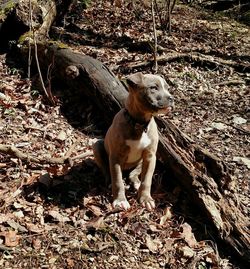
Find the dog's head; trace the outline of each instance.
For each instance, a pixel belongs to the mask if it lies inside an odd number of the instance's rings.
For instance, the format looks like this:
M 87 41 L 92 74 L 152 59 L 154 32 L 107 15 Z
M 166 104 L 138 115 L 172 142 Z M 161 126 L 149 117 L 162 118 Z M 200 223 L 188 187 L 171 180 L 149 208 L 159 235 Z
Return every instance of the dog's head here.
M 155 114 L 167 113 L 173 109 L 174 104 L 174 100 L 173 96 L 169 93 L 168 89 L 169 87 L 165 80 L 161 76 L 157 75 L 149 74 L 143 74 L 139 72 L 127 77 L 127 83 L 129 87 L 129 91 L 134 97 L 137 103 L 143 106 L 144 109 Z

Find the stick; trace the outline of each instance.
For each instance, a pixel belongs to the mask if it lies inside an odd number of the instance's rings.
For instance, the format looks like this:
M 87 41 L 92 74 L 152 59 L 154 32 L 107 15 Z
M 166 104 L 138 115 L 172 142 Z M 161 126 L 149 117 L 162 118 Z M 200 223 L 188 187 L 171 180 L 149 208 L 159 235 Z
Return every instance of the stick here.
M 0 153 L 7 154 L 11 156 L 15 157 L 27 162 L 31 162 L 43 164 L 63 164 L 67 162 L 72 163 L 73 160 L 84 158 L 94 155 L 92 151 L 88 151 L 83 153 L 76 156 L 70 157 L 70 156 L 75 148 L 77 142 L 73 144 L 65 155 L 66 156 L 58 158 L 48 157 L 35 157 L 31 156 L 28 154 L 24 153 L 14 146 L 12 145 L 0 144 Z
M 158 70 L 157 55 L 157 40 L 156 25 L 155 21 L 154 4 L 154 0 L 152 0 L 151 3 L 152 17 L 153 25 L 154 41 L 154 49 L 153 53 L 154 57 L 154 64 L 152 69 L 156 74 Z
M 250 70 L 250 65 L 238 63 L 234 61 L 221 59 L 222 58 L 214 57 L 209 55 L 205 55 L 200 53 L 179 53 L 175 52 L 173 53 L 165 54 L 165 55 L 157 57 L 157 60 L 158 64 L 163 64 L 167 62 L 171 62 L 181 60 L 191 61 L 193 62 L 200 63 L 202 66 L 207 65 L 211 65 L 215 67 L 219 67 L 220 66 L 224 67 L 226 66 L 231 67 L 238 71 L 243 72 L 249 72 Z M 146 67 L 150 66 L 155 61 L 153 60 L 150 60 L 141 62 L 133 63 L 129 63 L 126 67 L 130 70 Z

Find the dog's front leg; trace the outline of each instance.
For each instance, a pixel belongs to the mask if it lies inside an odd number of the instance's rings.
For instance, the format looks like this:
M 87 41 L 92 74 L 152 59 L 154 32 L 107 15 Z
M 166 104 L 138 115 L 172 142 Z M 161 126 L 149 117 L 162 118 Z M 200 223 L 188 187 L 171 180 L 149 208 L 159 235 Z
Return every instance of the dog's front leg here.
M 121 166 L 118 161 L 114 158 L 110 157 L 109 160 L 110 167 L 110 171 L 112 183 L 112 188 L 113 202 L 112 204 L 114 208 L 118 207 L 123 209 L 126 210 L 130 208 L 130 206 L 126 198 L 125 193 L 125 189 L 122 177 L 122 173 Z
M 152 179 L 156 163 L 156 155 L 151 152 L 146 151 L 143 154 L 142 172 L 141 177 L 141 184 L 138 192 L 139 200 L 140 203 L 149 210 L 153 210 L 155 207 L 155 203 L 152 197 L 151 196 L 151 191 Z

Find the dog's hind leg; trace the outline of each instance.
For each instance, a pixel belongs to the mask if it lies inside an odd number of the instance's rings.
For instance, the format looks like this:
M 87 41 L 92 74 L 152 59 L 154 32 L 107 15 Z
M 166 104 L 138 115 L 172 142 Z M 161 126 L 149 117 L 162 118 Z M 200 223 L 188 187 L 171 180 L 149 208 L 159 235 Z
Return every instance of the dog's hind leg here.
M 139 188 L 141 184 L 141 182 L 139 178 L 140 175 L 142 170 L 142 162 L 140 162 L 129 174 L 129 179 L 132 184 L 134 188 L 134 189 L 138 191 Z
M 93 146 L 93 151 L 95 160 L 98 166 L 101 170 L 105 178 L 105 184 L 107 185 L 109 184 L 111 180 L 110 181 L 109 163 L 108 156 L 104 146 L 104 141 L 103 139 L 99 139 Z

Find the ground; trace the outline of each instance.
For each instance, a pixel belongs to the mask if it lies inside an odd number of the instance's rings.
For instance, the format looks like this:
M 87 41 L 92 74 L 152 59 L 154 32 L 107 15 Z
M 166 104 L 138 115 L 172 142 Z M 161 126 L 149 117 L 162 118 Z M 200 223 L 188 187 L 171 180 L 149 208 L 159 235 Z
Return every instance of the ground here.
M 167 168 L 159 163 L 154 178 L 153 195 L 156 199 L 157 209 L 153 212 L 148 212 L 137 204 L 135 192 L 128 190 L 128 197 L 132 207 L 128 212 L 119 212 L 112 210 L 110 188 L 104 185 L 102 176 L 93 160 L 91 146 L 102 134 L 93 122 L 95 118 L 93 106 L 90 102 L 80 111 L 81 117 L 75 118 L 77 108 L 68 109 L 67 113 L 61 110 L 59 95 L 57 106 L 50 106 L 43 93 L 31 85 L 29 81 L 23 78 L 23 72 L 7 65 L 5 53 L 0 58 L 0 144 L 14 145 L 21 151 L 37 157 L 63 157 L 68 154 L 72 157 L 77 156 L 72 164 L 56 165 L 23 161 L 5 154 L 0 154 L 0 268 L 168 268 L 243 268 L 231 254 L 224 250 L 210 234 L 209 225 L 190 202 L 184 191 L 167 177 Z M 250 74 L 244 70 L 238 71 L 227 65 L 211 67 L 201 62 L 196 64 L 179 59 L 179 61 L 168 62 L 159 65 L 158 73 L 165 77 L 175 98 L 175 110 L 168 117 L 185 133 L 197 143 L 225 161 L 237 183 L 235 187 L 239 201 L 239 205 L 245 213 L 249 214 L 250 199 L 247 194 L 250 175 L 249 119 L 250 113 Z M 117 6 L 105 1 L 95 1 L 85 10 L 76 7 L 67 18 L 64 27 L 54 29 L 50 35 L 71 46 L 73 50 L 87 54 L 104 62 L 117 76 L 122 77 L 135 71 L 152 72 L 151 66 L 135 68 L 136 64 L 152 58 L 151 45 L 153 35 L 150 8 L 141 4 Z M 161 30 L 157 31 L 161 55 L 174 52 L 187 53 L 200 53 L 250 66 L 250 38 L 249 27 L 217 14 L 213 14 L 186 6 L 175 6 L 172 18 L 172 35 L 165 33 Z M 55 84 L 56 92 L 60 92 L 60 87 Z M 86 153 L 84 158 L 78 158 L 82 153 Z M 76 121 L 72 125 L 72 118 Z

